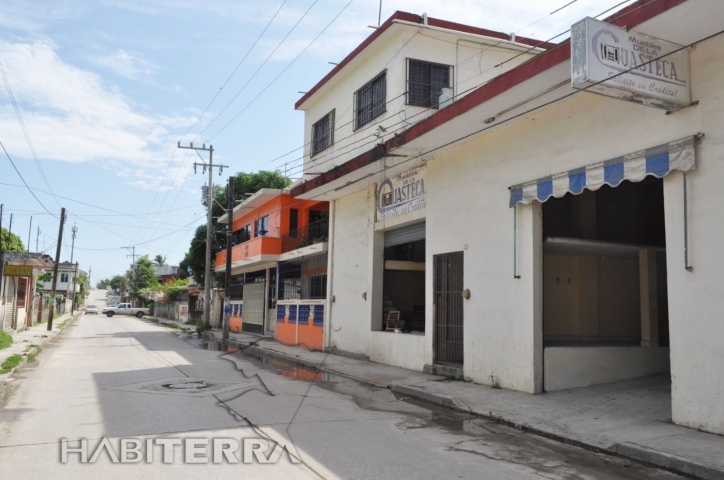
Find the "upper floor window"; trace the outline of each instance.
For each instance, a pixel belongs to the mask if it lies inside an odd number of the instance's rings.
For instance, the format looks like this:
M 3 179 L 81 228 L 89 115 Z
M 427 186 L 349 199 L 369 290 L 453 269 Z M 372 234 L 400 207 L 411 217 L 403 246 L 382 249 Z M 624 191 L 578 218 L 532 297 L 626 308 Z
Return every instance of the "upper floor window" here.
M 366 84 L 355 93 L 355 129 L 359 128 L 386 112 L 386 71 L 383 72 Z
M 408 59 L 408 70 L 407 103 L 410 105 L 437 108 L 439 103 L 439 98 L 443 88 L 451 88 L 451 66 L 412 59 Z
M 290 209 L 290 225 L 289 236 L 295 238 L 297 237 L 298 221 L 299 213 L 298 209 Z
M 241 229 L 235 233 L 235 239 L 236 244 L 240 244 L 245 242 L 251 239 L 251 224 L 245 226 Z
M 67 283 L 69 280 L 69 274 L 67 273 L 61 273 L 60 277 L 60 281 L 63 282 Z
M 326 115 L 312 126 L 312 156 L 332 145 L 334 141 L 334 123 L 335 111 L 333 110 Z
M 263 236 L 267 235 L 269 228 L 269 219 L 267 215 L 261 218 L 260 218 L 255 221 L 255 228 L 254 237 Z

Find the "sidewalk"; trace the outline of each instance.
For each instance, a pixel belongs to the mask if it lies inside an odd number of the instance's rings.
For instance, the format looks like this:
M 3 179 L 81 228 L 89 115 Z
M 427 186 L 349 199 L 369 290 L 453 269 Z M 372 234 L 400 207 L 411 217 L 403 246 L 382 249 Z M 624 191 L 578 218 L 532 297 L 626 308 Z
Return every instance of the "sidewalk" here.
M 668 375 L 656 375 L 632 380 L 537 395 L 493 388 L 476 384 L 450 380 L 427 374 L 297 347 L 287 346 L 272 340 L 254 335 L 231 333 L 231 342 L 246 346 L 249 353 L 273 357 L 296 364 L 337 374 L 389 388 L 397 394 L 424 400 L 462 412 L 471 413 L 555 440 L 593 450 L 606 452 L 702 479 L 724 479 L 724 436 L 714 435 L 675 425 L 671 422 L 670 381 Z M 221 331 L 205 332 L 207 338 L 221 339 Z
M 64 323 L 81 314 L 77 312 L 74 314 L 67 313 L 53 320 L 53 328 L 51 332 L 47 331 L 47 322 L 35 325 L 23 331 L 13 335 L 13 343 L 7 348 L 0 350 L 0 365 L 13 355 L 20 355 L 23 357 L 21 363 L 8 373 L 0 374 L 0 388 L 12 377 L 13 373 L 25 363 L 28 355 L 37 354 L 42 347 L 56 336 L 65 327 Z

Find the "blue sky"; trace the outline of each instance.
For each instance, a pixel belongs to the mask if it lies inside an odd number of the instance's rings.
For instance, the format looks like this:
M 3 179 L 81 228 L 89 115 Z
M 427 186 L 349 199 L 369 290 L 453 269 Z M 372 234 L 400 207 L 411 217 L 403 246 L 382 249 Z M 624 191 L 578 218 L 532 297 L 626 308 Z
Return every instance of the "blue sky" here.
M 339 61 L 372 31 L 367 25 L 377 25 L 379 0 L 314 0 L 236 1 L 214 0 L 58 0 L 54 1 L 9 1 L 0 3 L 0 60 L 37 158 L 31 152 L 4 83 L 0 81 L 0 139 L 23 177 L 52 216 L 33 198 L 6 157 L 0 157 L 0 202 L 6 206 L 2 226 L 8 228 L 9 214 L 14 213 L 12 230 L 26 242 L 32 215 L 31 251 L 35 251 L 37 227 L 41 229 L 39 248 L 54 256 L 60 206 L 69 209 L 61 260 L 70 260 L 70 228 L 78 225 L 74 257 L 85 271 L 92 265 L 94 281 L 124 271 L 131 264 L 124 246 L 137 245 L 136 254 L 164 255 L 172 265 L 181 261 L 196 227 L 206 221 L 199 190 L 206 176 L 192 172 L 193 154 L 175 149 L 177 140 L 213 143 L 216 161 L 231 166 L 217 182 L 236 172 L 278 168 L 273 159 L 303 145 L 303 113 L 294 111 L 294 102 L 333 67 L 328 62 Z M 568 29 L 571 23 L 587 15 L 594 16 L 618 4 L 622 0 L 578 0 L 556 14 L 550 14 L 571 0 L 452 0 L 383 0 L 383 20 L 397 9 L 545 40 Z M 278 10 L 278 15 L 205 114 L 200 115 Z M 340 15 L 316 42 L 310 43 L 340 11 Z M 248 80 L 278 45 L 278 49 L 253 79 Z M 279 44 L 307 10 L 311 9 L 283 43 Z M 286 68 L 290 67 L 256 99 L 252 100 Z M 239 90 L 239 96 L 212 122 Z M 294 64 L 288 67 L 304 48 L 308 48 Z

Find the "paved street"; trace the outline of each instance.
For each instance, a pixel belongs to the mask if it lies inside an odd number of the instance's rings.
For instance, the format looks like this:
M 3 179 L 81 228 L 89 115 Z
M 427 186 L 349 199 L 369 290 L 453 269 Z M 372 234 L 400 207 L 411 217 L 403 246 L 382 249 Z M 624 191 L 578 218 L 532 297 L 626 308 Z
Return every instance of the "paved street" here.
M 272 360 L 249 357 L 239 352 L 219 352 L 219 347 L 135 317 L 84 315 L 44 349 L 36 361 L 16 375 L 11 396 L 0 413 L 0 466 L 3 478 L 129 478 L 218 478 L 241 473 L 250 478 L 468 478 L 508 479 L 549 478 L 671 479 L 679 476 L 551 441 L 479 419 L 396 397 L 388 390 L 329 374 L 319 374 Z M 208 451 L 195 455 L 209 463 L 200 465 L 188 463 L 189 445 L 175 447 L 172 463 L 164 463 L 163 446 L 156 442 L 152 457 L 142 449 L 142 462 L 116 465 L 107 450 L 91 465 L 82 464 L 80 454 L 69 453 L 67 464 L 62 462 L 60 439 L 68 439 L 70 448 L 77 447 L 79 439 L 87 439 L 89 462 L 103 436 L 109 439 L 114 455 L 120 455 L 120 438 L 149 440 L 166 439 L 208 439 Z M 283 452 L 273 464 L 245 463 L 215 462 L 213 440 L 230 439 L 244 445 L 243 439 L 270 439 L 288 445 L 290 456 Z M 90 302 L 100 304 L 101 292 L 94 290 Z M 237 450 L 231 460 L 242 458 Z

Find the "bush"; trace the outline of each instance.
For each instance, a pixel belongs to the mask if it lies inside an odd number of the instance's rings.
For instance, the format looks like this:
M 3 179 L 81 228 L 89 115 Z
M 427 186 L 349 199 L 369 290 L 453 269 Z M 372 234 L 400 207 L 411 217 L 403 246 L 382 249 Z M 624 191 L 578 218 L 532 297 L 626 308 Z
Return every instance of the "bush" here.
M 19 365 L 22 360 L 22 355 L 12 355 L 3 362 L 0 366 L 0 374 L 4 374 L 9 372 L 13 369 Z
M 13 343 L 13 339 L 11 335 L 7 334 L 6 332 L 0 331 L 0 350 L 7 348 Z
M 196 331 L 200 336 L 204 331 L 212 329 L 211 328 L 210 326 L 208 327 L 204 324 L 203 320 L 199 320 L 196 324 Z

